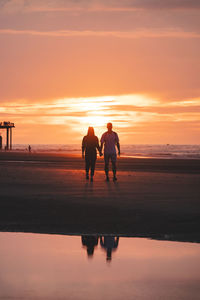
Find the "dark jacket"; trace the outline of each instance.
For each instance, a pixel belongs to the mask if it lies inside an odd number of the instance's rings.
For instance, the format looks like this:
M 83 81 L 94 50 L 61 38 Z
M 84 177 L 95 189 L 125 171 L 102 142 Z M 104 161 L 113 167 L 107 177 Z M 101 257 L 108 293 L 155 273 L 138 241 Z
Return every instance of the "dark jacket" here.
M 85 154 L 88 155 L 95 153 L 96 153 L 96 149 L 98 149 L 100 151 L 99 141 L 97 137 L 98 136 L 94 136 L 86 135 L 88 136 L 84 136 L 82 143 L 82 149 L 83 153 L 85 150 Z

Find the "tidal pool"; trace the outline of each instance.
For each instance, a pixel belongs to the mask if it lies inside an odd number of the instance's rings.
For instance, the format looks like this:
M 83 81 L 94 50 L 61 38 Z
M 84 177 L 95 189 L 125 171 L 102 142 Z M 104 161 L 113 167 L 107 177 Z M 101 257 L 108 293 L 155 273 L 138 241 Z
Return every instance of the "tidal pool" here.
M 0 299 L 70 299 L 88 299 L 109 299 L 170 300 L 174 299 L 187 300 L 200 299 L 200 244 L 195 243 L 160 241 L 143 238 L 129 238 L 109 236 L 102 237 L 96 236 L 75 236 L 20 233 L 8 233 L 0 232 Z

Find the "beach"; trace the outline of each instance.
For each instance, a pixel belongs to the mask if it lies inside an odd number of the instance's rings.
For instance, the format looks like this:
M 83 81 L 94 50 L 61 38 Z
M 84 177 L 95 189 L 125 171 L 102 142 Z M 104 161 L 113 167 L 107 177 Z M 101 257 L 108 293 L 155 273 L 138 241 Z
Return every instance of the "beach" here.
M 33 153 L 11 152 L 0 152 L 0 189 L 1 193 L 0 210 L 0 231 L 71 234 L 112 234 L 124 236 L 141 236 L 162 239 L 200 242 L 200 160 L 136 158 L 120 157 L 118 163 L 117 182 L 105 182 L 103 158 L 98 158 L 95 175 L 93 184 L 85 180 L 84 161 L 79 155 L 74 155 L 54 153 Z

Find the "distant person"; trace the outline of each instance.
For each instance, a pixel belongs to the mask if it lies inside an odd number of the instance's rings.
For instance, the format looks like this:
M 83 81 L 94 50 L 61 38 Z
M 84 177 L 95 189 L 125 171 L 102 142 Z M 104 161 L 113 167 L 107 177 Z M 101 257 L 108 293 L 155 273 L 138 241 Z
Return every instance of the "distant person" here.
M 82 238 L 82 245 L 86 247 L 87 248 L 87 252 L 88 258 L 91 258 L 93 256 L 95 247 L 98 245 L 98 241 L 99 237 L 94 235 L 95 236 L 89 235 L 91 236 L 87 235 L 83 235 Z
M 102 155 L 101 152 L 100 146 L 99 145 L 99 141 L 97 137 L 96 135 L 95 137 L 94 128 L 89 126 L 87 135 L 85 136 L 84 137 L 82 141 L 82 157 L 85 158 L 85 162 L 86 178 L 88 181 L 89 177 L 89 169 L 90 171 L 90 181 L 93 182 L 93 179 L 96 161 L 97 157 L 97 153 L 96 149 L 98 149 L 100 157 Z
M 29 154 L 31 151 L 31 146 L 29 144 L 28 148 Z
M 0 150 L 1 150 L 3 145 L 2 140 L 2 136 L 0 134 Z
M 104 145 L 104 156 L 105 168 L 106 180 L 109 181 L 109 161 L 111 160 L 112 165 L 113 177 L 113 181 L 115 181 L 117 180 L 116 173 L 116 162 L 117 158 L 116 151 L 116 145 L 118 150 L 118 154 L 120 157 L 120 149 L 119 138 L 117 134 L 117 133 L 112 130 L 112 123 L 108 123 L 107 126 L 108 131 L 104 133 L 101 138 L 101 152 L 103 148 Z
M 118 246 L 119 242 L 119 237 L 109 236 L 103 236 L 105 237 L 100 237 L 100 243 L 101 247 L 105 249 L 107 254 L 107 257 L 106 258 L 108 262 L 112 260 L 112 252 L 116 250 Z

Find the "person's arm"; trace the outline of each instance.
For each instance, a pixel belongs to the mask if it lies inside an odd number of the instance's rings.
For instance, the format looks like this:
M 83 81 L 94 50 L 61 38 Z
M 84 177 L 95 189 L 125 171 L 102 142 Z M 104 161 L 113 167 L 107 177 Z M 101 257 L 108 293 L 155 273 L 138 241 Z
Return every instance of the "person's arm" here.
M 118 247 L 119 239 L 119 237 L 117 237 L 115 238 L 114 247 L 117 248 Z
M 120 150 L 120 146 L 119 141 L 117 144 L 118 153 L 119 157 L 121 153 Z
M 100 149 L 101 155 L 102 153 L 102 151 L 105 140 L 104 139 L 104 133 L 101 138 L 101 142 Z
M 82 158 L 84 158 L 85 148 L 86 150 L 85 136 L 82 141 Z
M 116 145 L 118 150 L 118 154 L 120 157 L 121 152 L 120 151 L 120 147 L 119 138 L 116 132 Z
M 103 142 L 101 142 L 100 148 L 101 154 L 102 152 L 103 146 Z
M 100 237 L 100 245 L 103 247 L 105 247 L 104 242 L 102 237 Z
M 96 148 L 98 149 L 100 157 L 102 155 L 101 148 L 99 144 L 99 140 L 97 136 L 96 143 Z

